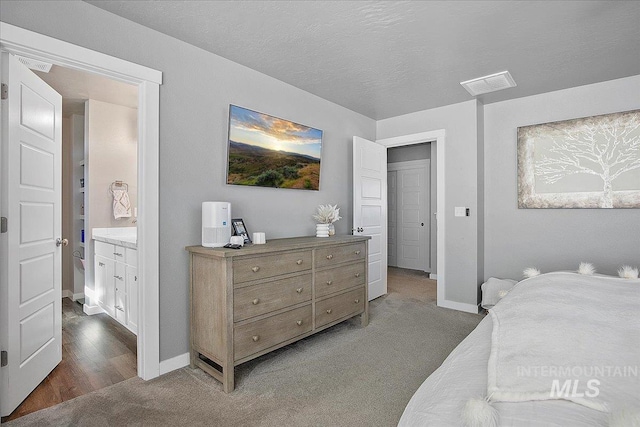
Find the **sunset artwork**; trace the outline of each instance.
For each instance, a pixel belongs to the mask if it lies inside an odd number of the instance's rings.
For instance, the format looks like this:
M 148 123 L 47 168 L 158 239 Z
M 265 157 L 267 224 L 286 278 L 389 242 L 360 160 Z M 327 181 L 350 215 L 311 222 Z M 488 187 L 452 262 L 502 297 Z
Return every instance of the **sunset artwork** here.
M 319 190 L 320 167 L 322 139 L 322 131 L 317 129 L 230 104 L 229 121 L 229 146 L 227 184 L 238 185 L 314 190 Z

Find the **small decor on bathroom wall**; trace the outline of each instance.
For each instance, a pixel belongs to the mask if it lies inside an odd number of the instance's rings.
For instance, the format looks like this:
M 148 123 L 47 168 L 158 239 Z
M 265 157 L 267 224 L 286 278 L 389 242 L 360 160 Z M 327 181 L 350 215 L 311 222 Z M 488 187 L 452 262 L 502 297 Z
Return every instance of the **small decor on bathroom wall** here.
M 317 129 L 230 104 L 229 116 L 227 184 L 239 185 L 314 190 L 319 190 L 322 140 L 323 131 Z
M 335 235 L 335 226 L 332 224 L 342 218 L 339 215 L 339 209 L 336 204 L 333 206 L 329 204 L 318 206 L 317 213 L 312 216 L 318 223 L 316 226 L 316 237 L 327 237 Z
M 518 128 L 517 150 L 518 154 L 518 208 L 640 208 L 640 110 L 630 111 L 528 126 Z

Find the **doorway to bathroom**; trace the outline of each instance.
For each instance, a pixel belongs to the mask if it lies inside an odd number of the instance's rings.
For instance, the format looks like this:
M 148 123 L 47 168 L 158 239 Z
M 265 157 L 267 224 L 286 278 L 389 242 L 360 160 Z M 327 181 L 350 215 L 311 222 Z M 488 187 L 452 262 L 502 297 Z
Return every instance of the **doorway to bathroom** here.
M 4 421 L 13 419 L 125 380 L 137 376 L 137 340 L 139 295 L 137 266 L 138 138 L 138 90 L 136 86 L 81 71 L 19 57 L 18 59 L 48 85 L 62 96 L 62 234 L 64 238 L 62 250 L 62 361 Z
M 10 118 L 20 114 L 21 90 L 18 74 L 27 76 L 12 65 L 12 73 L 8 73 L 9 56 L 14 55 L 40 60 L 76 70 L 80 70 L 130 84 L 138 88 L 138 175 L 140 191 L 138 195 L 139 215 L 137 242 L 140 252 L 137 257 L 140 319 L 137 340 L 137 375 L 145 380 L 157 377 L 161 369 L 159 357 L 159 250 L 158 220 L 159 214 L 158 186 L 159 182 L 159 86 L 162 81 L 162 72 L 0 22 L 0 46 L 4 97 L 4 82 L 9 88 L 9 101 L 3 101 L 3 125 L 8 111 Z M 19 265 L 16 261 L 17 251 L 15 246 L 21 223 L 16 212 L 20 205 L 16 197 L 16 179 L 4 180 L 1 189 L 2 209 L 9 209 L 13 220 L 3 241 L 5 245 L 0 250 L 7 267 L 0 276 L 0 289 L 7 298 L 2 301 L 3 312 L 9 314 L 0 320 L 1 333 L 10 338 L 3 345 L 3 358 L 8 353 L 7 364 L 0 373 L 2 415 L 9 415 L 28 394 L 16 389 L 15 384 L 25 383 L 20 389 L 32 391 L 53 367 L 48 368 L 32 386 L 32 381 L 36 375 L 23 375 L 19 358 L 21 346 L 20 335 L 16 335 L 22 318 L 16 308 L 20 305 L 19 281 L 15 280 Z M 46 293 L 61 296 L 61 246 L 66 242 L 61 233 L 61 220 L 57 215 L 55 237 L 42 240 L 45 244 L 54 246 L 55 269 L 38 273 L 39 282 L 54 286 Z M 41 320 L 51 319 L 49 329 L 56 334 L 54 345 L 61 341 L 61 317 L 52 313 Z M 2 141 L 3 149 L 14 146 L 17 139 L 8 137 L 3 133 Z M 46 111 L 55 106 L 56 115 L 61 114 L 61 100 L 55 100 Z M 61 360 L 61 346 L 58 344 L 58 357 L 51 366 L 56 366 Z M 29 348 L 39 351 L 34 340 L 29 340 Z M 56 116 L 56 129 L 61 129 L 61 117 Z M 9 157 L 1 158 L 5 172 Z M 14 129 L 15 120 L 3 129 Z M 36 79 L 42 81 L 25 67 L 24 69 Z M 61 147 L 61 134 L 55 139 Z M 60 299 L 56 297 L 56 307 L 60 307 Z M 7 135 L 16 136 L 15 130 Z M 42 331 L 48 330 L 44 322 Z M 60 192 L 60 185 L 54 187 Z M 52 222 L 44 221 L 43 226 Z M 54 157 L 59 159 L 61 152 Z

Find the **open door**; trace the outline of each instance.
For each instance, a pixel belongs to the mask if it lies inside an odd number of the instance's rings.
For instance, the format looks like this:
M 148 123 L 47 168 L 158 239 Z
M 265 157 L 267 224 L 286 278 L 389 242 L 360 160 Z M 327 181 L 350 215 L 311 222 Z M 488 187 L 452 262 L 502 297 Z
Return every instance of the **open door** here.
M 0 408 L 2 416 L 9 415 L 61 361 L 62 350 L 61 307 L 61 246 L 66 245 L 66 240 L 61 238 L 61 133 L 62 105 L 61 96 L 17 60 L 12 54 L 1 53 L 3 93 L 6 85 L 7 96 L 2 95 L 1 188 L 0 216 L 7 219 L 7 227 L 0 236 L 0 339 L 3 361 L 0 393 Z
M 386 226 L 387 216 L 387 151 L 386 147 L 359 137 L 353 137 L 353 234 L 372 236 L 369 241 L 368 278 L 368 293 L 369 301 L 387 293 L 387 230 Z

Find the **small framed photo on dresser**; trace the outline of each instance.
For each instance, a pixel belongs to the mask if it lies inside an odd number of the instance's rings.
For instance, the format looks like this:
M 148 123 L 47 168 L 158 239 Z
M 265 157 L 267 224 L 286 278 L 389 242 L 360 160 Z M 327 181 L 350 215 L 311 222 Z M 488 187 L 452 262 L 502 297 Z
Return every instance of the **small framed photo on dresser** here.
M 238 236 L 242 236 L 244 238 L 244 242 L 245 244 L 250 243 L 252 243 L 250 236 L 249 238 L 249 233 L 246 227 L 242 218 L 235 218 L 237 219 L 232 219 L 232 224 L 234 235 Z

